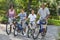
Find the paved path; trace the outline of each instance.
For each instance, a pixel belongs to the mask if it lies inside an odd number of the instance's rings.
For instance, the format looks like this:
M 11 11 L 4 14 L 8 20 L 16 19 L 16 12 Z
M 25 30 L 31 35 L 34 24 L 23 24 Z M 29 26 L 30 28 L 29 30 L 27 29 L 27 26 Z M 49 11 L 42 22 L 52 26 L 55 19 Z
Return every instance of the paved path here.
M 34 40 L 32 38 L 28 38 L 20 35 L 16 37 L 13 36 L 13 32 L 11 35 L 7 35 L 5 31 L 5 25 L 1 25 L 0 23 L 0 40 Z M 58 30 L 57 32 L 58 27 L 57 26 L 49 25 L 48 26 L 48 31 L 46 36 L 44 40 L 56 40 L 56 39 L 58 36 Z M 37 39 L 40 40 L 42 39 Z

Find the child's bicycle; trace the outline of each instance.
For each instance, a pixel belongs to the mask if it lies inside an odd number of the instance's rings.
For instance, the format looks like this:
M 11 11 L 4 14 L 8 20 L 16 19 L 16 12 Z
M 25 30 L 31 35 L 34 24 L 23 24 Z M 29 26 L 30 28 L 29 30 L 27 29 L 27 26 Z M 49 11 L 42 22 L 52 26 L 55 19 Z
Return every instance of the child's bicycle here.
M 11 25 L 8 21 L 6 24 L 6 32 L 9 36 L 10 35 L 12 31 L 12 26 L 14 31 L 14 36 L 17 36 L 18 34 L 19 29 L 22 33 L 23 35 L 24 33 L 23 34 L 22 22 L 20 23 L 22 24 L 19 24 L 16 18 L 14 18 L 12 23 Z
M 15 19 L 15 25 L 14 32 L 14 36 L 17 36 L 19 31 L 22 32 L 23 36 L 24 35 L 24 31 L 22 25 L 22 20 L 21 23 L 18 23 Z
M 32 37 L 34 40 L 35 36 L 35 30 L 36 28 L 34 23 L 32 22 L 31 22 L 28 27 L 27 35 L 29 39 L 30 38 Z

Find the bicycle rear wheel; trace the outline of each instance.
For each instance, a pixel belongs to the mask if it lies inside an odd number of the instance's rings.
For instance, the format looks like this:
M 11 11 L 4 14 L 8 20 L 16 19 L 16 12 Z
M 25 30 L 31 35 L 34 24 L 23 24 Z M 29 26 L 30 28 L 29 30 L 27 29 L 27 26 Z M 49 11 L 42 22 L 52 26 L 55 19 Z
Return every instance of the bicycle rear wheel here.
M 46 26 L 46 30 L 41 33 L 41 36 L 44 37 L 45 37 L 45 36 L 47 32 L 47 28 Z M 43 30 L 44 30 L 44 29 L 43 28 Z

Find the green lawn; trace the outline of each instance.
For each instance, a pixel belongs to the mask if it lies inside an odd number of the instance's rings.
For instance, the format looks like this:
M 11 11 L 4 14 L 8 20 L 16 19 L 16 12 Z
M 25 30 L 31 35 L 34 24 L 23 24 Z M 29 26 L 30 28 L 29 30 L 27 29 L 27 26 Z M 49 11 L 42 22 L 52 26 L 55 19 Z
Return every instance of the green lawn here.
M 53 19 L 49 19 L 48 22 L 48 24 L 60 26 L 60 20 Z

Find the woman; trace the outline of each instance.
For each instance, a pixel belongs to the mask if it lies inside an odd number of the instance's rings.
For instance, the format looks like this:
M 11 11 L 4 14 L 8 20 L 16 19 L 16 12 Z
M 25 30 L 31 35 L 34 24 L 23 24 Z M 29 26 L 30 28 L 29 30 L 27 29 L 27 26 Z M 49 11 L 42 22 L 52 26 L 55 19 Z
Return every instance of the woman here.
M 10 5 L 10 8 L 7 13 L 8 19 L 8 21 L 11 25 L 16 14 L 15 10 L 13 5 Z

